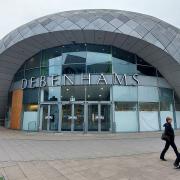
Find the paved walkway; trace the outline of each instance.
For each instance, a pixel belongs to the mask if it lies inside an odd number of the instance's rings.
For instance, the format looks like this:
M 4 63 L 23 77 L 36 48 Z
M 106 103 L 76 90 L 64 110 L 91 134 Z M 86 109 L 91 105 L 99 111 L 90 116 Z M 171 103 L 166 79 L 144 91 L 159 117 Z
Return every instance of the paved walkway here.
M 139 133 L 117 134 L 74 134 L 66 133 L 62 134 L 44 133 L 30 133 L 8 130 L 1 128 L 0 131 L 0 172 L 7 180 L 62 180 L 105 180 L 142 180 L 150 180 L 166 179 L 168 180 L 179 179 L 179 170 L 175 170 L 172 164 L 175 158 L 174 152 L 170 149 L 167 155 L 168 162 L 163 162 L 159 160 L 159 153 L 163 146 L 163 141 L 160 140 L 161 133 Z M 180 148 L 180 132 L 178 130 L 176 140 L 177 144 Z

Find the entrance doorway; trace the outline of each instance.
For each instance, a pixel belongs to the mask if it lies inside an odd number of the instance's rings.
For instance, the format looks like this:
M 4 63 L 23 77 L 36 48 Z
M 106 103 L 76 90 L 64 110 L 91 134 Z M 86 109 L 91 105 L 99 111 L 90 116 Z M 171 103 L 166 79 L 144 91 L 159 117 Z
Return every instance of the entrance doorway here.
M 88 131 L 99 131 L 97 132 L 105 131 L 109 131 L 110 129 L 110 105 L 108 104 L 103 104 L 97 103 L 99 104 L 89 104 L 88 107 Z
M 84 104 L 82 103 L 63 103 L 62 106 L 62 131 L 84 131 Z
M 57 104 L 43 104 L 42 106 L 41 104 L 42 118 L 42 130 L 51 131 L 58 131 L 59 115 L 59 109 Z
M 110 103 L 108 102 L 88 102 L 76 101 L 74 102 L 63 102 L 59 104 L 41 104 L 41 129 L 47 131 L 69 131 L 73 132 L 78 131 L 83 131 L 85 132 L 90 131 L 99 132 L 106 131 L 110 131 L 111 107 Z

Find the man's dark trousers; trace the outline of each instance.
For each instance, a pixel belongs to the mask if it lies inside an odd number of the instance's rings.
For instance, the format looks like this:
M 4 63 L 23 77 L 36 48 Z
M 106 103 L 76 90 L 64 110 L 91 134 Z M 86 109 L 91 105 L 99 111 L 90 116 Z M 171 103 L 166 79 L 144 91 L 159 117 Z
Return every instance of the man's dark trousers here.
M 161 154 L 161 158 L 164 158 L 165 154 L 169 148 L 170 145 L 173 149 L 178 159 L 179 155 L 179 152 L 178 151 L 175 143 L 174 140 L 169 140 L 171 141 L 166 140 L 166 143 L 164 148 Z

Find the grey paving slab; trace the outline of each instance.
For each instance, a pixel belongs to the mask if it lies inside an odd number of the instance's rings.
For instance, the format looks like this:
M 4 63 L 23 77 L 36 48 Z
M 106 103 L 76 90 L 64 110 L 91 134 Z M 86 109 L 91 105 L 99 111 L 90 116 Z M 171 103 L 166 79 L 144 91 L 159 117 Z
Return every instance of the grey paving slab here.
M 134 180 L 174 180 L 179 178 L 179 170 L 175 170 L 173 167 L 173 162 L 175 158 L 175 155 L 172 149 L 169 149 L 166 157 L 168 161 L 166 162 L 159 161 L 159 154 L 164 144 L 164 142 L 160 140 L 160 132 L 152 133 L 108 134 L 90 134 L 86 135 L 80 134 L 63 134 L 29 133 L 25 133 L 18 131 L 7 130 L 0 128 L 0 176 L 4 176 L 6 180 L 75 180 L 119 180 L 123 179 Z M 180 146 L 180 131 L 177 131 L 176 141 L 179 148 Z

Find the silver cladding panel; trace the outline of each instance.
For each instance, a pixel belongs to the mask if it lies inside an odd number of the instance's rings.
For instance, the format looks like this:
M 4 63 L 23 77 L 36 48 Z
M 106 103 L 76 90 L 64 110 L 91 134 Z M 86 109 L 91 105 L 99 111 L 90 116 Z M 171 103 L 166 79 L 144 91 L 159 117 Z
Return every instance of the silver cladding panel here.
M 7 97 L 11 82 L 15 73 L 24 61 L 38 52 L 43 49 L 66 44 L 71 44 L 73 40 L 78 43 L 92 43 L 113 45 L 136 54 L 138 55 L 157 68 L 180 97 L 180 31 L 179 29 L 161 20 L 154 17 L 137 13 L 117 10 L 105 10 L 101 9 L 99 10 L 81 10 L 62 12 L 46 16 L 32 21 L 16 29 L 8 34 L 2 39 L 0 41 L 0 107 L 1 105 L 0 114 L 0 118 L 4 117 L 5 111 L 7 107 Z

